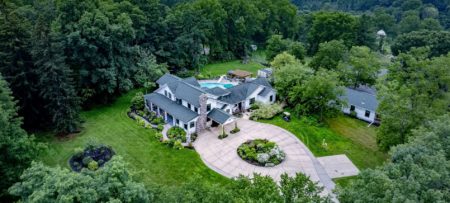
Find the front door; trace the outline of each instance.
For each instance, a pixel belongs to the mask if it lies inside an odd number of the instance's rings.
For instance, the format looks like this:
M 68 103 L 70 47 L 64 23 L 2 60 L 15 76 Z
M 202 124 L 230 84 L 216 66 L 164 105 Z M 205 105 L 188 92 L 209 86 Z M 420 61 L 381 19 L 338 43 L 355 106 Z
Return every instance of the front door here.
M 172 116 L 169 114 L 167 114 L 167 122 L 168 124 L 173 125 L 173 116 Z

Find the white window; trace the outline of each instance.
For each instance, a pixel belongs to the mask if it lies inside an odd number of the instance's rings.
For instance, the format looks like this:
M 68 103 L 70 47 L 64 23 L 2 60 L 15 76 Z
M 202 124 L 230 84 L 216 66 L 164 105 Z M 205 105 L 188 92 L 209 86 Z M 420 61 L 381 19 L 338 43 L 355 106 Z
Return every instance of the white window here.
M 365 113 L 365 117 L 370 117 L 370 111 L 366 110 Z

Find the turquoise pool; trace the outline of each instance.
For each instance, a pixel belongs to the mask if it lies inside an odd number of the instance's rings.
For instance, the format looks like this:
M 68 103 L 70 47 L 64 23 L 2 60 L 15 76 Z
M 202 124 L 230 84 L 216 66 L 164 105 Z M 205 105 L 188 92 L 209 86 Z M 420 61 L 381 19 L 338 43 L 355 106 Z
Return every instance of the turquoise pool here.
M 216 83 L 206 82 L 202 82 L 204 83 L 200 83 L 201 88 L 202 87 L 205 87 L 210 89 L 212 88 L 219 87 L 225 89 L 227 89 L 233 87 L 233 84 L 228 84 Z

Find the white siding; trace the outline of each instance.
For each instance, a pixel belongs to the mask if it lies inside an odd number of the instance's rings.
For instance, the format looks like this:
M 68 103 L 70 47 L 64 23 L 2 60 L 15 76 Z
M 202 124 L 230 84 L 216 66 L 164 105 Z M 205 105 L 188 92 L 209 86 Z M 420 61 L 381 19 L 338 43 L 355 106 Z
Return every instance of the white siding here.
M 271 104 L 275 102 L 276 98 L 276 93 L 273 91 L 270 92 L 270 93 L 265 96 L 261 96 L 259 95 L 257 96 L 256 101 L 266 104 Z M 272 102 L 271 100 L 270 102 L 270 96 L 274 97 L 273 98 Z
M 375 120 L 376 112 L 369 110 L 367 110 L 371 112 L 370 113 L 369 117 L 367 117 L 366 118 L 365 113 L 367 109 L 356 106 L 355 107 L 356 117 L 359 119 L 369 122 L 374 122 Z M 342 111 L 347 114 L 350 114 L 350 106 L 342 108 Z
M 165 91 L 168 91 L 166 92 L 171 94 L 171 100 L 175 101 L 176 99 L 174 93 L 169 89 L 167 85 L 165 85 L 161 86 L 158 90 L 155 91 L 158 93 L 162 95 L 165 95 Z
M 255 98 L 255 102 L 259 100 L 257 99 L 258 95 L 261 91 L 264 88 L 260 87 L 257 87 L 259 88 L 255 91 L 249 96 L 245 99 L 243 108 L 247 110 L 248 109 L 250 108 L 250 100 L 253 98 Z

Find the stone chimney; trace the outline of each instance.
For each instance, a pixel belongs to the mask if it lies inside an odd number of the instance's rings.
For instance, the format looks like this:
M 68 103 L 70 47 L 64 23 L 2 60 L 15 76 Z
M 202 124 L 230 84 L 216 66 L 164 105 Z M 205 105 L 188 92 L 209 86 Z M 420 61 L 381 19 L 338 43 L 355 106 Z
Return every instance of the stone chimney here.
M 199 102 L 200 106 L 199 111 L 200 111 L 199 116 L 197 122 L 196 128 L 196 132 L 200 132 L 206 128 L 207 118 L 207 100 L 208 98 L 206 94 L 201 94 L 199 97 Z

